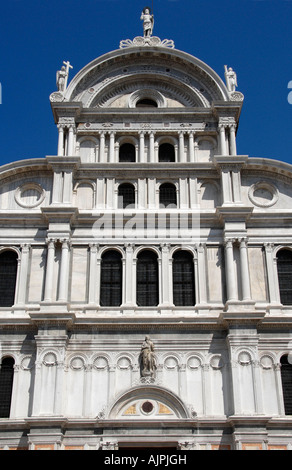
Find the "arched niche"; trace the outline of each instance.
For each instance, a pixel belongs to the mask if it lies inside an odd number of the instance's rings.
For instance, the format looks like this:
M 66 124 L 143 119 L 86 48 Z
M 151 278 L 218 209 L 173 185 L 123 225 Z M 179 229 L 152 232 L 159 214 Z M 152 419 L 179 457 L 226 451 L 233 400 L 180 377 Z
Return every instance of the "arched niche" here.
M 161 387 L 155 386 L 138 386 L 133 388 L 120 396 L 111 407 L 108 418 L 111 419 L 149 419 L 154 420 L 177 419 L 185 419 L 189 418 L 189 413 L 187 408 L 178 396 L 172 392 Z

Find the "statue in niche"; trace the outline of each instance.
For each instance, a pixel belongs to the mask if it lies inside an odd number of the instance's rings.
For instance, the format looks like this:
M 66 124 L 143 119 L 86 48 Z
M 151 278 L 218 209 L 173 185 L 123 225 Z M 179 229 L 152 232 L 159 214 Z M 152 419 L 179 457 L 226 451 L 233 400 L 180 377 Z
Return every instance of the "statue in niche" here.
M 153 378 L 155 374 L 156 366 L 156 361 L 154 355 L 154 345 L 149 336 L 146 336 L 141 348 L 139 359 L 141 375 L 141 377 L 149 377 Z
M 225 69 L 225 76 L 227 88 L 229 92 L 233 92 L 236 91 L 236 87 L 238 86 L 237 81 L 237 76 L 233 69 L 231 67 L 227 68 L 226 64 L 224 67 Z
M 147 38 L 151 37 L 153 31 L 154 23 L 154 16 L 149 12 L 151 11 L 149 7 L 145 7 L 143 11 L 142 10 L 141 20 L 143 20 L 143 23 L 144 37 Z

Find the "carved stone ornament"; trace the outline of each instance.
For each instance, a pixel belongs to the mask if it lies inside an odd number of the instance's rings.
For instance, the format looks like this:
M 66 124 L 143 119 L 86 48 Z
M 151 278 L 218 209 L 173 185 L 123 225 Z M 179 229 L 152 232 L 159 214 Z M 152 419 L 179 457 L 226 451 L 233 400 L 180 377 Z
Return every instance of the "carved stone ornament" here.
M 138 36 L 133 39 L 133 40 L 128 39 L 120 41 L 120 49 L 122 49 L 132 47 L 148 47 L 146 46 L 155 47 L 163 47 L 175 49 L 175 45 L 173 40 L 166 39 L 162 40 L 158 37 L 155 36 L 151 37 L 146 37 Z
M 52 94 L 51 92 L 50 98 L 50 102 L 61 102 L 65 100 L 63 93 L 59 92 L 53 92 Z
M 230 100 L 233 101 L 241 102 L 244 101 L 244 96 L 241 92 L 237 91 L 235 91 L 230 93 Z

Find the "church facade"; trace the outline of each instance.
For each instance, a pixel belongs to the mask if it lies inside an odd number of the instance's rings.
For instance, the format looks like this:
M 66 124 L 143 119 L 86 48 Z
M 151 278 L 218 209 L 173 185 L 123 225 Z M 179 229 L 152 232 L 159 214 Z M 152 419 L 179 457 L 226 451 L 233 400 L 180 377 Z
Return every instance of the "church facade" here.
M 236 137 L 244 96 L 237 88 L 236 73 L 225 66 L 225 82 L 206 64 L 195 57 L 176 49 L 173 42 L 152 35 L 151 14 L 143 12 L 144 36 L 122 41 L 119 48 L 100 57 L 87 65 L 67 84 L 70 65 L 67 61 L 57 75 L 58 90 L 50 95 L 53 116 L 58 130 L 58 155 L 16 162 L 0 167 L 0 449 L 115 450 L 132 448 L 194 450 L 251 450 L 290 449 L 292 444 L 292 367 L 291 363 L 292 281 L 292 166 L 278 161 L 237 155 Z

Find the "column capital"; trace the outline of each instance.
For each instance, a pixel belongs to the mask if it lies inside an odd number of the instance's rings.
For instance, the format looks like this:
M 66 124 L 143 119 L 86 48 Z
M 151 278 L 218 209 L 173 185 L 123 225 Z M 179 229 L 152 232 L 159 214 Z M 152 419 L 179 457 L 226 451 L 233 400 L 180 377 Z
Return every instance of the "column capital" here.
M 223 242 L 224 246 L 227 247 L 233 246 L 234 242 L 235 244 L 236 239 L 234 238 L 225 238 Z
M 101 246 L 97 243 L 89 243 L 89 248 L 91 252 L 97 253 L 100 247 Z
M 170 243 L 161 243 L 160 246 L 161 251 L 165 253 L 168 253 L 170 249 Z
M 266 251 L 267 252 L 271 253 L 272 252 L 274 248 L 274 244 L 269 242 L 268 243 L 264 243 L 264 247 Z
M 31 245 L 29 244 L 22 244 L 20 245 L 21 249 L 21 252 L 24 253 L 28 253 L 30 251 Z
M 125 251 L 129 253 L 133 252 L 135 245 L 135 243 L 125 243 L 124 246 Z
M 46 238 L 46 244 L 50 246 L 54 245 L 56 243 L 56 239 L 52 237 L 48 237 L 50 238 Z

